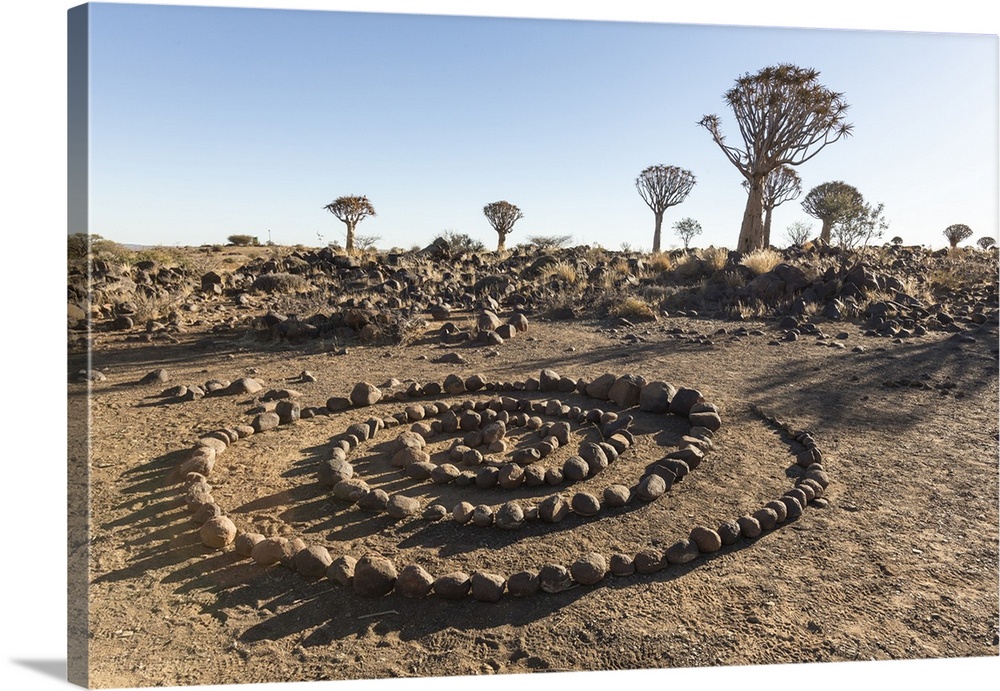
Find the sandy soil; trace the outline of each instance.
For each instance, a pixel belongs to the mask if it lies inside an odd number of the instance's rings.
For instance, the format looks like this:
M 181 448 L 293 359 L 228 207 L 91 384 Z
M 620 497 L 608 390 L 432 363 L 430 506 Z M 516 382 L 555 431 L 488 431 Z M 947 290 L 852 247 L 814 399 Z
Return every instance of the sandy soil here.
M 987 324 L 970 344 L 937 333 L 899 343 L 863 337 L 855 325 L 825 325 L 826 332 L 848 331 L 845 350 L 821 346 L 811 338 L 771 346 L 772 327 L 748 322 L 767 334 L 732 338 L 733 322 L 672 318 L 628 330 L 640 339 L 631 343 L 595 322 L 533 323 L 489 358 L 486 349 L 461 349 L 468 365 L 433 364 L 441 345 L 354 348 L 336 357 L 319 341 L 297 346 L 262 344 L 250 336 L 187 333 L 178 344 L 134 343 L 119 335 L 98 335 L 92 362 L 108 379 L 93 385 L 90 472 L 89 674 L 91 686 L 149 686 L 837 661 L 986 656 L 998 655 L 998 447 L 997 328 Z M 374 409 L 317 417 L 244 439 L 221 456 L 211 478 L 216 498 L 241 529 L 292 536 L 327 546 L 334 555 L 378 550 L 400 565 L 419 562 L 434 574 L 482 569 L 504 574 L 549 563 L 569 564 L 586 552 L 630 552 L 674 543 L 698 524 L 712 525 L 753 511 L 791 486 L 792 446 L 753 409 L 756 405 L 813 434 L 826 455 L 829 506 L 808 508 L 800 519 L 681 567 L 523 599 L 506 596 L 498 603 L 361 597 L 326 580 L 311 581 L 281 566 L 262 568 L 232 552 L 207 550 L 168 479 L 179 452 L 207 431 L 250 421 L 251 396 L 228 396 L 171 404 L 156 396 L 166 386 L 134 384 L 159 366 L 169 370 L 172 384 L 253 376 L 270 388 L 296 388 L 305 405 L 323 405 L 329 396 L 346 395 L 357 380 L 442 381 L 451 371 L 507 381 L 536 375 L 546 366 L 573 378 L 630 372 L 698 389 L 721 409 L 724 425 L 706 462 L 658 502 L 513 531 L 413 520 L 396 523 L 335 501 L 316 483 L 313 467 L 332 437 Z M 379 441 L 359 451 L 358 470 L 376 484 L 430 501 L 500 504 L 512 493 L 403 483 L 389 468 Z M 582 489 L 633 480 L 685 431 L 684 425 L 637 416 L 638 445 Z M 86 401 L 86 384 L 69 385 L 70 404 Z M 903 378 L 928 383 L 928 388 L 883 386 Z M 317 375 L 315 383 L 293 382 L 304 369 Z M 544 488 L 514 493 L 527 499 L 551 491 Z M 398 411 L 403 405 L 379 404 L 380 415 Z M 711 337 L 712 345 L 696 342 L 695 333 Z

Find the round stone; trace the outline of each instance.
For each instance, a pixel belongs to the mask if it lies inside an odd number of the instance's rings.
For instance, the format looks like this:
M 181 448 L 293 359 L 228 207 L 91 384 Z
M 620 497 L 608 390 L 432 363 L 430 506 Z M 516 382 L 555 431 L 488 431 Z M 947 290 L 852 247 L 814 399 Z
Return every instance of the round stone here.
M 538 465 L 530 465 L 524 468 L 524 481 L 527 486 L 532 487 L 540 486 L 545 484 L 545 477 L 546 469 Z
M 700 552 L 698 546 L 693 540 L 685 538 L 675 543 L 668 548 L 664 555 L 665 560 L 671 564 L 685 564 L 691 562 L 699 556 Z
M 635 573 L 636 570 L 633 558 L 628 555 L 618 553 L 611 556 L 610 563 L 610 570 L 613 575 L 618 576 L 629 576 Z
M 388 515 L 392 518 L 397 520 L 407 518 L 416 515 L 420 510 L 420 500 L 400 494 L 394 494 L 389 497 L 385 508 Z
M 500 469 L 497 481 L 502 488 L 507 489 L 515 489 L 521 486 L 524 480 L 524 470 L 518 465 L 511 463 L 505 465 Z
M 784 503 L 776 500 L 770 500 L 764 506 L 764 508 L 768 508 L 775 512 L 777 523 L 782 523 L 788 518 L 787 508 Z
M 798 500 L 800 505 L 805 508 L 808 503 L 809 498 L 804 489 L 800 485 L 790 489 L 784 493 L 784 496 L 788 496 L 793 497 Z
M 477 466 L 482 464 L 484 459 L 483 454 L 478 450 L 465 447 L 466 449 L 461 456 L 461 461 L 464 465 L 471 466 Z
M 311 545 L 296 553 L 293 559 L 293 564 L 296 571 L 306 577 L 319 579 L 324 577 L 333 560 L 329 552 L 325 547 L 318 545 Z
M 477 473 L 475 482 L 477 487 L 481 489 L 488 489 L 493 487 L 497 484 L 499 476 L 499 469 L 491 466 L 484 467 Z
M 648 474 L 640 482 L 637 488 L 637 495 L 642 499 L 646 501 L 653 501 L 665 493 L 667 488 L 665 480 L 660 476 L 656 474 Z
M 654 573 L 663 569 L 664 565 L 664 561 L 663 554 L 657 551 L 651 550 L 642 550 L 635 555 L 633 562 L 636 572 L 640 574 L 647 574 Z
M 433 590 L 436 595 L 445 599 L 454 600 L 458 600 L 463 598 L 469 593 L 471 586 L 471 577 L 465 572 L 458 571 L 443 575 L 434 580 L 433 585 Z
M 778 523 L 778 517 L 776 513 L 773 509 L 767 507 L 763 507 L 754 512 L 752 516 L 759 524 L 762 531 L 769 531 L 774 529 Z
M 560 495 L 553 495 L 548 497 L 540 503 L 538 507 L 539 517 L 544 521 L 550 523 L 556 523 L 561 521 L 572 511 L 569 503 L 565 498 Z
M 354 568 L 353 587 L 355 592 L 364 597 L 378 597 L 388 594 L 394 587 L 397 577 L 397 572 L 391 560 L 378 554 L 368 553 L 358 560 Z
M 588 553 L 573 563 L 570 568 L 570 572 L 573 580 L 584 585 L 594 585 L 603 579 L 608 570 L 608 566 L 607 561 L 604 556 L 598 553 Z
M 321 462 L 317 475 L 318 481 L 325 486 L 332 487 L 340 482 L 352 478 L 354 472 L 353 467 L 350 463 L 343 459 L 339 458 L 333 458 Z
M 482 602 L 496 602 L 500 600 L 503 594 L 506 584 L 506 579 L 499 575 L 483 572 L 476 572 L 472 574 L 471 589 L 472 595 L 475 600 Z
M 257 542 L 251 550 L 251 558 L 258 564 L 262 566 L 267 566 L 275 564 L 286 559 L 291 559 L 294 555 L 293 548 L 290 542 L 287 538 L 279 537 L 270 537 Z
M 829 478 L 826 472 L 821 469 L 814 469 L 810 467 L 805 474 L 804 479 L 810 479 L 816 482 L 825 490 L 829 484 Z
M 525 597 L 533 595 L 538 592 L 540 585 L 538 574 L 532 571 L 521 571 L 510 576 L 507 583 L 507 588 L 510 593 L 517 597 Z
M 333 495 L 336 499 L 353 503 L 358 501 L 361 497 L 369 492 L 370 488 L 367 483 L 357 478 L 350 478 L 339 483 L 333 487 Z
M 561 484 L 564 480 L 564 474 L 562 468 L 549 468 L 545 470 L 544 479 L 546 484 L 550 486 L 555 486 Z
M 447 484 L 454 481 L 462 472 L 457 467 L 449 463 L 438 465 L 431 473 L 431 480 L 436 484 Z
M 494 520 L 494 513 L 492 507 L 482 504 L 475 507 L 471 519 L 472 523 L 480 527 L 488 527 L 492 525 Z
M 448 514 L 447 508 L 440 504 L 431 504 L 423 512 L 422 516 L 425 520 L 434 521 L 438 521 L 444 519 Z
M 201 527 L 199 532 L 203 544 L 214 549 L 220 549 L 225 547 L 231 543 L 235 538 L 237 532 L 236 527 L 232 520 L 225 516 L 217 516 L 206 521 Z
M 761 533 L 761 527 L 758 521 L 754 518 L 750 516 L 742 516 L 736 520 L 740 527 L 741 536 L 750 539 L 758 537 Z
M 628 502 L 630 498 L 630 492 L 629 488 L 619 484 L 615 484 L 605 488 L 603 492 L 604 504 L 611 508 L 617 508 L 625 506 Z
M 434 577 L 422 567 L 414 564 L 410 564 L 403 567 L 399 572 L 394 586 L 395 592 L 405 597 L 417 599 L 427 596 L 430 592 L 434 583 Z
M 701 553 L 709 553 L 717 551 L 721 548 L 722 544 L 721 537 L 718 532 L 709 528 L 700 526 L 693 528 L 690 534 L 690 539 L 694 542 Z
M 562 470 L 564 477 L 571 481 L 580 481 L 588 477 L 589 473 L 589 466 L 585 460 L 578 456 L 572 456 L 564 462 Z
M 574 494 L 571 500 L 571 505 L 573 512 L 581 516 L 587 517 L 596 515 L 600 511 L 601 507 L 600 500 L 595 496 L 586 492 L 579 492 Z
M 785 504 L 787 512 L 787 519 L 795 519 L 801 516 L 803 512 L 802 506 L 797 498 L 792 496 L 784 496 L 778 499 L 779 501 Z
M 343 555 L 333 560 L 327 570 L 326 575 L 328 579 L 339 585 L 347 587 L 352 585 L 357 559 L 349 555 Z
M 406 467 L 405 472 L 406 476 L 415 480 L 425 480 L 430 479 L 432 474 L 437 467 L 436 464 L 430 461 L 424 461 L 422 462 L 416 462 L 411 464 Z
M 717 532 L 719 533 L 722 544 L 728 546 L 736 543 L 740 537 L 741 533 L 741 528 L 738 522 L 734 520 L 729 520 L 720 525 Z
M 371 406 L 381 400 L 381 392 L 378 388 L 371 384 L 366 382 L 360 382 L 356 384 L 349 397 L 352 404 L 357 407 Z
M 235 539 L 234 546 L 236 553 L 241 556 L 249 558 L 253 548 L 257 543 L 265 539 L 263 535 L 256 533 L 239 533 Z
M 573 582 L 569 571 L 565 566 L 554 564 L 548 564 L 541 568 L 538 575 L 539 585 L 540 589 L 548 593 L 556 593 L 564 591 L 571 587 Z
M 497 511 L 494 517 L 494 523 L 499 528 L 507 530 L 512 530 L 521 527 L 525 519 L 525 515 L 521 506 L 516 502 L 510 501 L 502 505 Z
M 414 463 L 423 462 L 431 462 L 431 457 L 427 452 L 420 448 L 409 446 L 402 448 L 393 455 L 390 462 L 392 466 L 399 468 L 405 468 Z
M 462 501 L 453 508 L 452 513 L 453 520 L 457 523 L 464 524 L 471 520 L 475 507 L 470 502 Z
M 390 496 L 383 489 L 373 489 L 359 496 L 357 503 L 358 507 L 364 511 L 379 512 L 385 511 Z

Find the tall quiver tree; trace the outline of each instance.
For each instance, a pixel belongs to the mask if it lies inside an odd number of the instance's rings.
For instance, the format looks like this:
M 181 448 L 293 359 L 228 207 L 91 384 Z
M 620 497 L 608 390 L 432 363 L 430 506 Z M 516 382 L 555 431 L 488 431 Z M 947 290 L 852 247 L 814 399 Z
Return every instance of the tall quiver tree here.
M 833 181 L 819 184 L 811 190 L 802 201 L 802 208 L 809 215 L 822 221 L 820 240 L 825 243 L 829 244 L 831 240 L 831 231 L 835 224 L 856 214 L 864 206 L 864 200 L 861 194 L 855 187 L 841 181 Z
M 844 121 L 849 105 L 843 99 L 843 94 L 831 91 L 817 82 L 819 71 L 790 64 L 780 64 L 763 68 L 755 74 L 746 74 L 736 80 L 735 86 L 725 93 L 724 98 L 736 117 L 743 140 L 743 148 L 726 145 L 718 115 L 705 115 L 698 124 L 708 130 L 721 150 L 745 178 L 749 191 L 737 248 L 743 254 L 766 246 L 762 216 L 765 182 L 770 172 L 781 166 L 797 166 L 809 160 L 828 145 L 850 134 L 853 126 Z
M 772 213 L 774 208 L 783 203 L 798 198 L 802 191 L 801 179 L 791 166 L 781 166 L 771 172 L 766 178 L 762 203 L 764 215 L 763 220 L 764 246 L 770 246 Z M 749 182 L 745 179 L 743 183 L 745 189 L 749 192 Z
M 505 243 L 506 237 L 511 231 L 514 224 L 524 216 L 518 207 L 506 201 L 498 201 L 486 205 L 483 210 L 489 222 L 498 235 L 498 244 L 497 251 L 501 252 L 505 250 Z
M 354 250 L 354 242 L 355 228 L 360 221 L 369 216 L 376 216 L 375 209 L 366 196 L 341 196 L 324 207 L 347 226 L 345 248 L 349 252 Z
M 663 216 L 666 209 L 679 204 L 685 200 L 696 182 L 696 178 L 691 171 L 674 166 L 656 165 L 644 169 L 637 178 L 635 184 L 640 195 L 654 213 L 655 220 L 652 253 L 659 253 L 661 248 L 661 232 Z

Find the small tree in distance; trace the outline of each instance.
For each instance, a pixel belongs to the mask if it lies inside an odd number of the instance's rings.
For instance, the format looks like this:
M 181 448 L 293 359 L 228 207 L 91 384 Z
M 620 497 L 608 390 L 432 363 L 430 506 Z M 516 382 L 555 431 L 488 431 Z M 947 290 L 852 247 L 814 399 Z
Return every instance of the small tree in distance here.
M 970 227 L 964 224 L 953 224 L 946 228 L 943 233 L 949 242 L 951 248 L 956 248 L 959 243 L 970 237 L 973 233 Z
M 863 204 L 863 195 L 854 187 L 841 181 L 830 181 L 814 187 L 806 196 L 802 202 L 802 208 L 809 215 L 822 221 L 820 240 L 825 243 L 831 243 L 831 232 L 834 225 L 839 221 L 859 212 Z
M 516 206 L 506 201 L 501 200 L 486 205 L 483 210 L 489 222 L 498 235 L 498 252 L 504 251 L 506 246 L 506 237 L 512 230 L 514 224 L 524 216 L 521 210 Z
M 696 236 L 702 234 L 702 227 L 699 222 L 691 218 L 684 218 L 673 225 L 675 232 L 682 241 L 686 251 L 689 247 L 690 241 Z
M 552 236 L 529 236 L 528 241 L 530 244 L 534 245 L 543 250 L 548 250 L 559 249 L 567 247 L 574 237 L 571 235 L 554 235 Z
M 995 238 L 989 236 L 985 236 L 978 239 L 977 244 L 981 249 L 986 250 L 990 249 L 997 244 Z
M 881 237 L 888 228 L 890 223 L 883 216 L 884 204 L 873 206 L 869 204 L 863 204 L 858 207 L 835 223 L 831 231 L 833 238 L 839 246 L 850 249 L 860 246 L 867 246 L 872 239 Z
M 355 239 L 355 228 L 360 221 L 369 216 L 376 216 L 375 209 L 366 196 L 341 196 L 324 207 L 347 226 L 345 248 L 349 252 L 354 251 Z
M 235 246 L 259 246 L 259 241 L 258 237 L 249 235 L 239 234 L 234 235 L 230 235 L 227 239 L 228 242 Z
M 661 245 L 661 231 L 663 216 L 666 209 L 679 204 L 685 200 L 696 182 L 693 172 L 675 166 L 655 165 L 644 169 L 634 182 L 640 195 L 654 213 L 655 222 L 652 252 L 659 253 Z
M 811 234 L 812 229 L 812 225 L 802 221 L 795 221 L 786 228 L 786 236 L 790 244 L 802 246 L 807 242 Z

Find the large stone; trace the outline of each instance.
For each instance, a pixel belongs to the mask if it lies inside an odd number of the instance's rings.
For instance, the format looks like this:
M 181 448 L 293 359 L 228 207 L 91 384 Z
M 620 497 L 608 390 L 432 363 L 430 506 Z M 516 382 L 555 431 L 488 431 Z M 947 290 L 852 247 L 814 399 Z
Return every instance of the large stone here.
M 616 376 L 612 374 L 603 374 L 588 384 L 586 388 L 586 394 L 591 398 L 599 400 L 608 400 L 608 396 L 612 387 L 617 380 Z
M 478 601 L 485 602 L 496 602 L 500 600 L 503 594 L 506 584 L 506 579 L 500 575 L 483 572 L 476 572 L 472 574 L 471 585 L 471 590 L 473 598 Z
M 509 501 L 504 504 L 497 510 L 494 518 L 494 522 L 497 527 L 502 529 L 511 530 L 519 528 L 523 523 L 525 518 L 523 509 L 517 502 Z
M 608 393 L 608 398 L 623 408 L 631 408 L 639 403 L 640 395 L 645 382 L 644 378 L 633 374 L 627 374 L 618 378 L 611 387 Z
M 709 528 L 699 526 L 691 530 L 690 539 L 696 544 L 699 551 L 703 553 L 709 553 L 717 551 L 721 548 L 722 544 L 721 537 L 718 532 Z
M 434 583 L 434 577 L 422 567 L 411 563 L 400 570 L 394 586 L 395 592 L 407 598 L 423 598 L 429 594 Z
M 349 397 L 352 404 L 356 407 L 364 407 L 373 405 L 381 400 L 381 391 L 375 386 L 367 382 L 360 382 L 356 384 Z
M 700 552 L 697 544 L 691 539 L 685 538 L 675 543 L 668 548 L 664 555 L 665 560 L 671 564 L 685 564 L 697 558 Z
M 571 506 L 574 513 L 581 516 L 588 517 L 596 515 L 600 512 L 601 506 L 599 498 L 587 492 L 579 492 L 574 494 L 571 500 Z
M 199 532 L 203 544 L 214 549 L 221 549 L 229 545 L 235 539 L 237 531 L 234 523 L 228 517 L 222 516 L 218 516 L 207 521 L 202 525 Z
M 436 595 L 445 599 L 454 600 L 462 599 L 467 596 L 471 588 L 472 580 L 468 573 L 457 571 L 438 577 L 433 584 L 433 590 Z
M 604 578 L 608 570 L 608 566 L 607 561 L 604 556 L 598 553 L 588 553 L 572 564 L 570 568 L 570 572 L 573 580 L 584 585 L 594 585 Z
M 533 595 L 538 592 L 540 586 L 538 573 L 531 571 L 521 571 L 510 576 L 507 583 L 507 588 L 510 593 L 517 597 L 525 597 Z
M 416 515 L 420 510 L 421 505 L 418 499 L 399 494 L 394 494 L 390 496 L 386 505 L 386 513 L 392 518 L 397 520 L 407 518 Z
M 333 487 L 340 482 L 352 478 L 354 473 L 353 466 L 348 462 L 339 457 L 335 457 L 321 462 L 317 473 L 318 481 L 322 484 L 329 487 Z
M 540 589 L 548 593 L 556 593 L 564 591 L 570 588 L 573 583 L 571 575 L 568 569 L 562 565 L 554 564 L 548 564 L 541 568 L 538 575 L 539 585 Z
M 541 371 L 539 378 L 539 383 L 540 391 L 545 392 L 551 392 L 559 390 L 560 375 L 553 370 L 549 369 L 545 369 Z
M 663 477 L 657 474 L 648 474 L 639 482 L 636 492 L 639 497 L 646 501 L 653 501 L 663 495 L 667 490 L 667 484 Z
M 641 390 L 638 404 L 641 411 L 652 413 L 664 413 L 668 411 L 672 399 L 676 392 L 676 388 L 672 385 L 666 382 L 660 381 L 654 381 L 646 384 Z
M 294 567 L 296 571 L 304 576 L 311 578 L 321 578 L 325 576 L 328 568 L 332 564 L 333 560 L 327 549 L 319 545 L 311 545 L 295 554 L 293 561 Z
M 551 495 L 541 502 L 538 507 L 539 517 L 544 521 L 550 523 L 556 523 L 561 521 L 571 513 L 571 508 L 570 504 L 565 498 L 560 495 Z
M 354 568 L 353 587 L 355 592 L 364 597 L 380 597 L 391 592 L 395 584 L 398 574 L 391 560 L 375 553 L 368 553 L 358 560 Z
M 703 396 L 698 390 L 683 388 L 679 388 L 672 398 L 669 408 L 669 412 L 680 415 L 687 416 L 694 405 L 705 400 Z
M 357 561 L 355 557 L 348 555 L 344 555 L 333 560 L 327 570 L 326 575 L 328 579 L 339 585 L 347 587 L 352 584 L 354 576 L 354 571 Z

